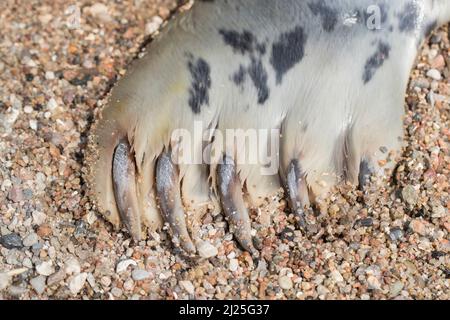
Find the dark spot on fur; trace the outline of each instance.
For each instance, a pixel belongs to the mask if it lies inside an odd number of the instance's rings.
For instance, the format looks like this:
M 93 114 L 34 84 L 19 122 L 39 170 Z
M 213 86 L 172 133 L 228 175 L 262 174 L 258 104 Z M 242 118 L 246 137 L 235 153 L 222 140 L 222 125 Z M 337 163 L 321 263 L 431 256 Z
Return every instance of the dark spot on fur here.
M 193 112 L 197 114 L 201 112 L 201 106 L 209 104 L 209 90 L 211 87 L 210 66 L 204 59 L 200 58 L 194 61 L 191 55 L 191 59 L 188 63 L 188 67 L 191 75 L 191 87 L 189 91 L 189 105 Z
M 319 0 L 321 1 L 309 3 L 308 5 L 311 11 L 315 16 L 319 16 L 321 18 L 322 22 L 322 26 L 325 31 L 329 32 L 333 31 L 338 21 L 338 12 L 334 9 L 330 7 L 326 4 L 324 0 Z
M 418 5 L 412 2 L 408 2 L 405 6 L 402 12 L 398 15 L 399 21 L 399 28 L 401 32 L 411 32 L 415 30 L 418 23 L 419 14 L 419 10 Z
M 267 82 L 268 80 L 268 76 L 266 71 L 261 61 L 262 60 L 252 59 L 251 64 L 248 70 L 249 75 L 258 92 L 258 104 L 264 104 L 269 97 L 269 90 Z
M 380 42 L 378 46 L 377 50 L 367 61 L 365 65 L 364 70 L 363 79 L 365 85 L 372 79 L 376 72 L 384 63 L 389 57 L 390 52 L 391 48 L 389 44 L 382 42 Z
M 242 33 L 232 30 L 227 30 L 221 29 L 219 31 L 225 43 L 233 48 L 234 51 L 244 55 L 244 54 L 249 53 L 253 53 L 256 49 L 260 54 L 264 54 L 266 50 L 265 45 L 259 43 L 254 35 L 249 31 L 245 29 Z
M 265 55 L 266 51 L 266 45 L 263 43 L 258 43 L 256 47 L 257 51 L 262 55 Z
M 233 74 L 232 79 L 235 84 L 239 86 L 242 85 L 245 80 L 246 72 L 245 68 L 241 65 L 240 64 L 239 70 Z
M 298 26 L 296 28 L 289 32 L 281 34 L 278 40 L 273 44 L 272 51 L 272 55 L 270 61 L 272 65 L 276 72 L 276 78 L 277 84 L 281 84 L 283 76 L 292 68 L 303 59 L 304 55 L 304 49 L 307 38 L 302 27 Z

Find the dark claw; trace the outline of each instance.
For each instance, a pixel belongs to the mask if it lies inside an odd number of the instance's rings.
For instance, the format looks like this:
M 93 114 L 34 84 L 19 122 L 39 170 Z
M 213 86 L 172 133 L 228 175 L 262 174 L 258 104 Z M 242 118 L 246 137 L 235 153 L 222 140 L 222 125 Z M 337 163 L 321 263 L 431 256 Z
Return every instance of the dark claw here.
M 359 183 L 359 189 L 362 190 L 365 188 L 370 181 L 370 177 L 373 173 L 373 171 L 370 166 L 368 161 L 364 159 L 365 160 L 362 160 L 360 164 L 358 181 Z
M 222 207 L 229 223 L 231 232 L 232 232 L 237 240 L 246 251 L 250 252 L 254 256 L 258 255 L 257 251 L 254 247 L 251 232 L 251 223 L 247 209 L 245 205 L 241 188 L 241 184 L 237 175 L 234 160 L 230 157 L 224 155 L 223 163 L 218 165 L 217 171 L 218 181 L 218 188 Z
M 114 193 L 117 206 L 121 219 L 135 240 L 139 241 L 141 238 L 141 224 L 138 205 L 136 187 L 136 171 L 134 159 L 131 153 L 131 148 L 127 140 L 121 140 L 115 150 L 113 158 L 112 174 Z
M 156 167 L 156 190 L 163 218 L 170 225 L 173 235 L 173 239 L 175 243 L 178 241 L 182 248 L 189 254 L 195 254 L 196 250 L 187 229 L 186 220 L 180 193 L 180 185 L 178 170 L 173 163 L 169 152 L 164 152 L 158 159 Z
M 288 195 L 288 199 L 291 207 L 296 217 L 299 227 L 304 231 L 306 227 L 305 208 L 310 205 L 309 201 L 308 190 L 305 177 L 302 173 L 299 164 L 297 160 L 293 160 L 289 165 L 287 174 L 286 185 Z

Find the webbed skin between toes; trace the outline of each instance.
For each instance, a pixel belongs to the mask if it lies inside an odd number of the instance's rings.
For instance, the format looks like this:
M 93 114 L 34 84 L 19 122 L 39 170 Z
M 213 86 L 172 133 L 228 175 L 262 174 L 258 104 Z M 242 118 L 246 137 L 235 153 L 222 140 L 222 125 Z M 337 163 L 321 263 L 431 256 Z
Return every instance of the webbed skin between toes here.
M 302 211 L 317 197 L 325 197 L 333 186 L 345 180 L 363 185 L 371 174 L 382 174 L 396 163 L 379 166 L 401 150 L 403 133 L 404 97 L 409 75 L 421 43 L 433 28 L 450 20 L 450 2 L 443 0 L 410 0 L 398 1 L 376 0 L 283 0 L 237 0 L 233 1 L 196 1 L 191 10 L 176 17 L 150 44 L 144 57 L 133 63 L 125 76 L 114 89 L 91 134 L 88 152 L 88 180 L 91 197 L 99 210 L 117 228 L 123 222 L 135 239 L 140 239 L 144 230 L 160 230 L 164 221 L 168 222 L 175 237 L 187 252 L 194 253 L 196 236 L 185 221 L 185 208 L 204 208 L 207 202 L 222 207 L 235 231 L 235 236 L 246 250 L 252 251 L 250 218 L 243 197 L 247 196 L 255 206 L 261 198 L 284 185 L 292 211 L 300 216 L 300 226 L 305 224 Z M 279 170 L 271 176 L 261 174 L 262 164 L 236 163 L 235 155 L 245 152 L 233 141 L 210 138 L 216 154 L 233 155 L 222 163 L 206 164 L 190 163 L 174 163 L 165 150 L 173 150 L 177 143 L 170 138 L 175 130 L 195 131 L 195 122 L 201 122 L 204 128 L 200 135 L 192 135 L 189 150 L 204 150 L 203 133 L 212 128 L 224 133 L 228 129 L 257 130 L 280 130 Z M 369 10 L 374 4 L 379 10 L 379 28 L 369 28 L 372 17 Z M 258 137 L 261 146 L 270 144 L 264 138 Z

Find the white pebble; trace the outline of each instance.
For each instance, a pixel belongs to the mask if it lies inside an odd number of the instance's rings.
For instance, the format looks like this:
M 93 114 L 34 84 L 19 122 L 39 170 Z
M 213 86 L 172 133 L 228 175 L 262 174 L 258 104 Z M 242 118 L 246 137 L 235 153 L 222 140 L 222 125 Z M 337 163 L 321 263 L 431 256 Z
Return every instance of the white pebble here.
M 4 191 L 11 187 L 12 185 L 12 184 L 11 180 L 7 179 L 5 179 L 2 183 L 0 188 L 3 192 Z
M 53 264 L 51 260 L 47 261 L 45 261 L 36 266 L 36 271 L 41 275 L 48 276 L 54 273 L 54 269 Z
M 128 280 L 124 282 L 123 287 L 126 291 L 130 291 L 133 290 L 134 286 L 134 283 L 132 279 L 128 279 Z
M 31 269 L 33 266 L 32 262 L 30 258 L 26 257 L 22 262 L 22 265 L 27 268 Z
M 426 73 L 427 77 L 431 78 L 437 81 L 440 81 L 442 78 L 442 76 L 440 72 L 436 69 L 431 69 Z
M 127 268 L 131 265 L 136 266 L 137 264 L 134 260 L 130 259 L 128 259 L 119 262 L 116 267 L 116 273 L 121 273 L 127 270 Z
M 160 27 L 163 21 L 162 17 L 156 16 L 152 18 L 152 20 L 148 23 L 146 24 L 145 29 L 145 33 L 146 35 L 150 35 L 156 32 Z
M 337 283 L 339 282 L 343 282 L 344 280 L 344 279 L 338 270 L 333 270 L 330 274 L 331 278 Z
M 46 287 L 45 283 L 46 279 L 44 276 L 38 276 L 30 280 L 30 284 L 37 294 L 42 295 L 40 294 L 44 293 Z
M 55 79 L 55 75 L 54 72 L 50 71 L 46 71 L 45 76 L 45 77 L 47 80 L 51 80 Z
M 112 21 L 112 18 L 108 11 L 108 7 L 101 3 L 96 3 L 90 7 L 87 7 L 86 10 L 89 13 L 95 18 L 96 18 L 103 22 L 108 22 Z
M 404 187 L 402 191 L 402 197 L 404 200 L 406 202 L 412 206 L 416 205 L 419 199 L 419 196 L 415 188 L 411 185 L 408 185 Z
M 75 295 L 82 289 L 85 284 L 87 277 L 87 273 L 80 273 L 72 278 L 69 283 L 69 288 L 72 294 Z
M 191 295 L 193 295 L 195 292 L 195 288 L 191 281 L 179 281 L 180 286 L 187 292 Z
M 236 254 L 233 250 L 231 253 L 227 255 L 227 258 L 230 259 L 234 259 L 236 256 Z
M 92 273 L 88 273 L 87 276 L 87 281 L 92 288 L 94 288 L 96 285 L 96 281 L 94 275 Z
M 445 208 L 441 205 L 436 205 L 438 206 L 434 206 L 432 210 L 432 218 L 444 218 L 448 213 L 446 208 Z
M 148 271 L 140 269 L 136 269 L 132 271 L 132 276 L 133 280 L 138 281 L 140 281 L 146 279 L 150 277 L 150 273 Z
M 361 296 L 361 300 L 370 300 L 370 295 L 368 294 L 362 294 Z
M 46 214 L 42 212 L 38 211 L 33 211 L 32 215 L 34 224 L 39 225 L 40 225 L 45 222 L 46 218 Z M 36 174 L 36 179 L 38 179 L 38 176 L 39 174 L 44 175 L 40 172 Z M 44 178 L 45 180 L 45 175 Z
M 391 297 L 395 297 L 399 295 L 403 289 L 404 287 L 403 283 L 400 281 L 398 281 L 396 282 L 390 286 L 390 295 Z
M 368 288 L 372 290 L 379 290 L 381 287 L 379 280 L 374 276 L 371 275 L 367 277 Z
M 48 110 L 50 110 L 51 111 L 55 109 L 58 105 L 55 99 L 53 98 L 51 98 L 48 102 L 46 106 Z
M 229 270 L 233 272 L 238 270 L 239 264 L 237 259 L 231 259 L 229 265 Z
M 123 291 L 119 288 L 115 287 L 111 290 L 112 295 L 118 298 L 122 296 Z
M 202 241 L 197 247 L 199 255 L 203 258 L 210 258 L 215 256 L 219 253 L 218 252 L 217 248 L 213 246 L 213 245 L 206 241 Z
M 23 245 L 27 247 L 28 247 L 32 246 L 38 242 L 38 236 L 37 234 L 33 232 L 26 236 L 23 240 Z
M 77 259 L 74 257 L 70 257 L 69 259 L 65 261 L 65 270 L 66 274 L 78 274 L 81 272 L 81 268 L 79 263 Z
M 111 278 L 106 276 L 103 276 L 100 280 L 101 284 L 105 287 L 108 287 L 111 283 Z
M 293 285 L 293 283 L 290 277 L 286 276 L 281 276 L 278 281 L 281 288 L 285 290 L 289 290 L 292 289 Z
M 29 114 L 33 112 L 33 108 L 30 106 L 25 106 L 24 108 L 24 112 L 27 114 Z
M 11 278 L 8 274 L 4 273 L 0 273 L 0 291 L 6 288 L 9 284 Z
M 37 129 L 37 121 L 33 119 L 29 121 L 29 125 L 32 130 L 36 131 Z

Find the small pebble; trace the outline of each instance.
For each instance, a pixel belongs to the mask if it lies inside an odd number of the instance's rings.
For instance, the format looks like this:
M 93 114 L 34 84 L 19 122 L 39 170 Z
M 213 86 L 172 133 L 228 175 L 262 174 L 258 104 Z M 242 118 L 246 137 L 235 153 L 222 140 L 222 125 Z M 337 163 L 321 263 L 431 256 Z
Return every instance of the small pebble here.
M 25 106 L 24 108 L 24 112 L 27 114 L 31 114 L 33 112 L 33 108 L 30 106 Z
M 136 266 L 137 264 L 134 260 L 130 259 L 125 260 L 121 261 L 117 264 L 116 270 L 116 273 L 121 273 L 125 271 L 131 265 Z
M 418 194 L 416 190 L 413 186 L 409 185 L 408 185 L 404 187 L 402 191 L 402 196 L 403 200 L 412 206 L 414 206 L 417 204 L 418 198 Z
M 418 219 L 415 219 L 411 221 L 410 225 L 409 225 L 411 230 L 416 233 L 422 235 L 422 236 L 426 234 L 426 227 L 422 220 Z
M 103 286 L 105 287 L 109 287 L 111 283 L 111 278 L 106 276 L 103 276 L 100 281 Z
M 373 276 L 374 275 L 370 275 L 367 277 L 367 281 L 369 289 L 374 290 L 379 290 L 381 287 L 380 283 L 377 277 Z
M 237 271 L 239 266 L 238 260 L 236 259 L 231 259 L 229 263 L 229 270 L 233 272 Z
M 15 186 L 11 188 L 8 194 L 8 199 L 16 203 L 18 203 L 24 200 L 23 192 L 21 188 L 16 186 Z
M 26 247 L 30 247 L 37 243 L 39 239 L 37 234 L 33 232 L 26 236 L 23 240 L 23 245 Z
M 194 295 L 195 292 L 195 288 L 191 281 L 179 281 L 180 286 L 187 292 L 191 295 Z
M 96 3 L 91 6 L 86 8 L 86 12 L 90 14 L 95 18 L 102 22 L 107 23 L 112 21 L 112 17 L 109 13 L 108 7 L 101 3 Z
M 59 283 L 65 279 L 66 275 L 66 274 L 63 268 L 61 268 L 61 269 L 51 275 L 47 278 L 47 284 L 48 286 L 52 286 Z
M 391 297 L 395 297 L 399 295 L 403 289 L 404 287 L 403 283 L 401 281 L 397 281 L 391 285 L 389 291 L 390 298 Z
M 290 277 L 286 276 L 280 276 L 278 280 L 280 287 L 285 290 L 289 290 L 292 289 L 293 285 L 293 283 Z
M 3 236 L 0 237 L 0 245 L 8 249 L 18 249 L 23 248 L 23 245 L 21 237 L 17 234 L 16 233 L 13 233 Z
M 79 274 L 81 271 L 80 263 L 78 261 L 75 257 L 72 257 L 65 261 L 65 272 L 70 275 L 73 274 Z
M 55 75 L 54 73 L 50 71 L 46 71 L 45 74 L 45 78 L 48 80 L 53 80 L 55 79 Z
M 148 271 L 141 269 L 136 269 L 132 271 L 132 274 L 131 274 L 134 281 L 140 281 L 146 279 L 150 277 L 150 273 Z
M 45 213 L 38 211 L 33 211 L 32 215 L 33 219 L 33 223 L 37 225 L 40 225 L 45 222 L 46 218 L 47 217 Z
M 26 258 L 22 261 L 22 265 L 25 267 L 30 269 L 33 268 L 33 264 L 30 258 L 26 257 L 28 258 Z
M 359 221 L 359 224 L 364 227 L 369 227 L 373 225 L 373 219 L 371 218 L 364 218 Z
M 133 290 L 134 286 L 134 281 L 132 279 L 128 279 L 128 280 L 124 282 L 123 287 L 126 291 L 130 291 Z
M 42 238 L 45 239 L 49 237 L 52 233 L 51 225 L 50 227 L 49 225 L 44 223 L 45 224 L 40 225 L 37 230 L 37 234 Z
M 42 276 L 38 276 L 30 280 L 30 284 L 36 292 L 36 293 L 40 295 L 43 293 L 44 293 L 46 286 L 46 279 L 45 277 L 41 275 Z
M 392 241 L 396 241 L 400 239 L 403 235 L 403 231 L 400 228 L 396 227 L 390 230 L 389 236 Z
M 413 81 L 413 86 L 417 87 L 421 89 L 426 89 L 430 88 L 430 81 L 428 79 L 422 78 L 420 78 Z
M 111 289 L 111 293 L 114 297 L 119 298 L 122 296 L 123 292 L 120 288 L 115 287 Z
M 445 67 L 445 60 L 443 56 L 442 55 L 438 55 L 432 60 L 430 64 L 431 68 L 439 70 Z
M 38 273 L 39 274 L 45 276 L 50 276 L 53 272 L 54 274 L 54 269 L 53 264 L 51 260 L 47 261 L 45 261 L 41 263 L 36 266 L 36 270 Z
M 0 291 L 3 290 L 9 285 L 11 278 L 8 274 L 4 273 L 0 273 Z
M 219 253 L 218 252 L 217 248 L 213 246 L 213 245 L 206 241 L 202 241 L 197 247 L 199 255 L 203 258 L 207 259 L 215 256 Z
M 69 288 L 72 294 L 75 295 L 79 293 L 77 292 L 80 292 L 84 285 L 86 281 L 87 277 L 87 273 L 81 273 L 77 275 L 76 275 L 70 280 L 69 284 Z
M 448 214 L 448 210 L 441 205 L 437 205 L 432 208 L 432 218 L 443 218 Z
M 431 69 L 427 72 L 426 76 L 437 81 L 440 81 L 442 78 L 442 76 L 440 72 L 436 69 Z
M 341 274 L 338 270 L 335 270 L 331 271 L 330 275 L 333 280 L 337 283 L 345 281 L 344 280 L 344 279 Z
M 150 22 L 145 25 L 145 34 L 147 35 L 151 35 L 155 33 L 160 27 L 163 21 L 161 17 L 157 16 L 156 16 L 152 18 Z

